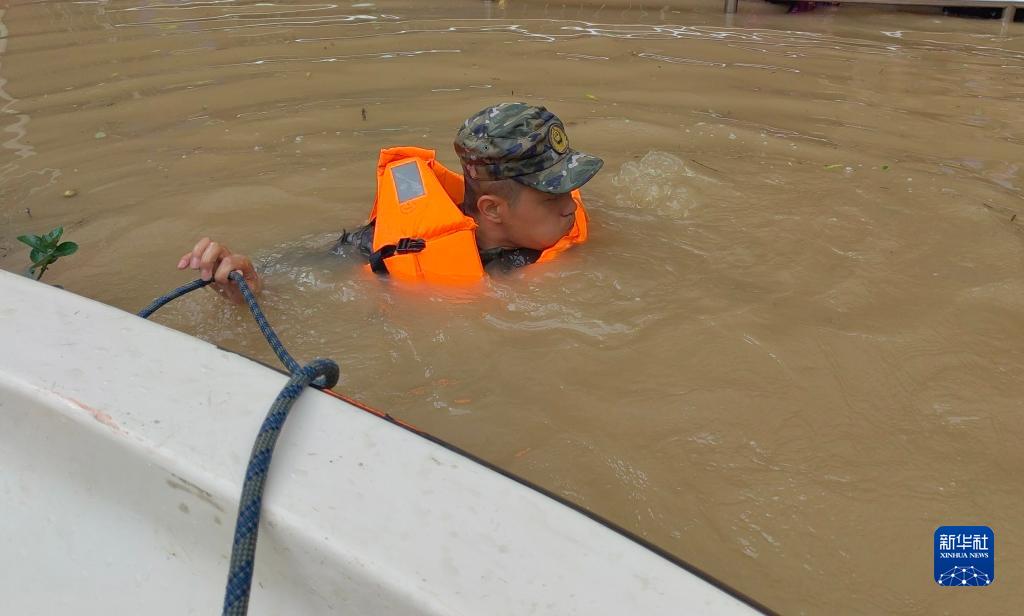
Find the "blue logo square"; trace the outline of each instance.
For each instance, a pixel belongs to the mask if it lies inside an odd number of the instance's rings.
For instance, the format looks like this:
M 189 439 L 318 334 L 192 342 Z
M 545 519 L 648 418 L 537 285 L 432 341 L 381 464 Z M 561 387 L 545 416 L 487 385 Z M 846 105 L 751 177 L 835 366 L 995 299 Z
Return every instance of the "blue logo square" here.
M 988 526 L 943 526 L 936 529 L 934 536 L 934 576 L 936 583 L 942 586 L 989 586 L 994 580 L 994 532 Z

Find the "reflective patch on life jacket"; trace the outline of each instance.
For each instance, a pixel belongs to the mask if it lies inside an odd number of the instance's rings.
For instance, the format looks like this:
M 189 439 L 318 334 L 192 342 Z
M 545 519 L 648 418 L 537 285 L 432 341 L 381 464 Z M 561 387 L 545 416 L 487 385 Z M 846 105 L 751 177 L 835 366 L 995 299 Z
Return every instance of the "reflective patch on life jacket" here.
M 416 198 L 424 196 L 426 192 L 415 160 L 407 163 L 402 164 L 391 167 L 391 172 L 396 188 L 399 205 Z

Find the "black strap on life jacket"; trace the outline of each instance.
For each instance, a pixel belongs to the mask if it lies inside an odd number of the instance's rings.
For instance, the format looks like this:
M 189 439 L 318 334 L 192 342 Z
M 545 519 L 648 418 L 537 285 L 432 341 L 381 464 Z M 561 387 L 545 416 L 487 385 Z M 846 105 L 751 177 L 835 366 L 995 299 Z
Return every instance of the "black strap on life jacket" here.
M 400 238 L 396 244 L 389 244 L 383 246 L 369 255 L 369 262 L 373 272 L 382 275 L 387 275 L 389 272 L 385 264 L 385 259 L 389 258 L 395 255 L 417 253 L 425 249 L 426 245 L 425 240 L 418 238 Z

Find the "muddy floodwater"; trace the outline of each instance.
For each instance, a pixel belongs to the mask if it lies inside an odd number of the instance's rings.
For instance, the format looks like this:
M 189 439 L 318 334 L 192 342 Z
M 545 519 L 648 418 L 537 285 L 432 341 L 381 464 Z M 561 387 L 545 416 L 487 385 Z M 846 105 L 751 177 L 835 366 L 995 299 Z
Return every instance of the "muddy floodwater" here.
M 946 17 L 937 9 L 846 6 L 787 16 L 781 6 L 746 0 L 729 20 L 717 2 L 399 0 L 326 2 L 155 1 L 0 2 L 0 268 L 21 273 L 29 251 L 14 238 L 62 225 L 81 250 L 51 267 L 44 280 L 132 312 L 190 277 L 174 269 L 177 259 L 203 234 L 252 256 L 265 276 L 264 309 L 296 357 L 332 356 L 342 365 L 341 390 L 591 509 L 784 614 L 1011 614 L 1024 604 L 1024 202 L 1024 25 Z M 373 278 L 357 260 L 328 253 L 338 233 L 363 223 L 373 200 L 377 152 L 383 146 L 414 145 L 436 149 L 443 163 L 458 168 L 451 141 L 461 120 L 487 105 L 507 99 L 545 105 L 564 120 L 572 147 L 604 157 L 605 167 L 583 192 L 591 216 L 591 241 L 551 263 L 531 266 L 467 290 L 409 286 Z M 991 525 L 998 545 L 995 583 L 986 589 L 941 589 L 932 578 L 932 539 L 938 525 Z M 155 320 L 262 361 L 276 361 L 246 312 L 204 290 L 165 309 Z

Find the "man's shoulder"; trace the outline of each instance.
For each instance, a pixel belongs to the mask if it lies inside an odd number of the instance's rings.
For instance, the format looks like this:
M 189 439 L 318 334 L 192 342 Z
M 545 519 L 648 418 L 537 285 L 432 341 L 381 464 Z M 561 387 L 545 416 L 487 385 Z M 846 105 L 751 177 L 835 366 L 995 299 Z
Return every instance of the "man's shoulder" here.
M 349 249 L 353 248 L 363 257 L 368 259 L 373 251 L 373 238 L 375 226 L 375 219 L 367 224 L 357 228 L 351 232 L 344 230 L 342 234 L 335 243 L 331 250 L 331 254 L 346 255 Z

